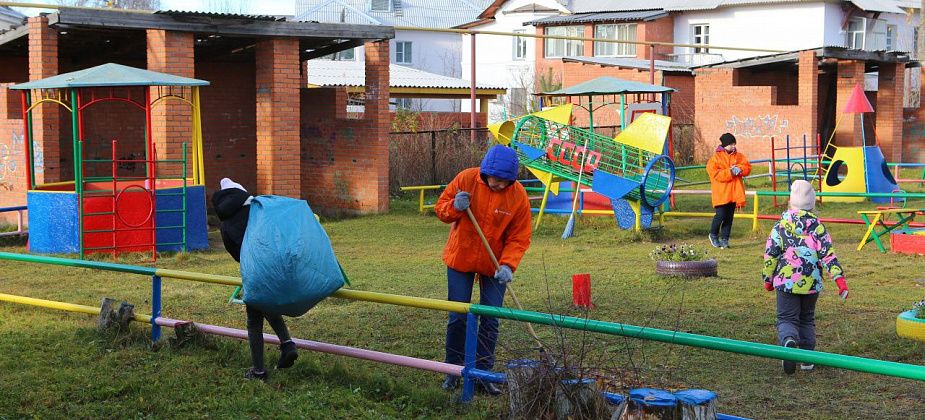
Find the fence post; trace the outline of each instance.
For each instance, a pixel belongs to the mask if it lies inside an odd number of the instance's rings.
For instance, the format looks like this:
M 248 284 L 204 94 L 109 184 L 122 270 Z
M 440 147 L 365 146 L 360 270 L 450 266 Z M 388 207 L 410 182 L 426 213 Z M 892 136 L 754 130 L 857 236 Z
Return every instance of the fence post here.
M 430 130 L 431 138 L 431 164 L 432 168 L 431 175 L 431 184 L 437 185 L 436 162 L 436 130 Z
M 160 326 L 155 323 L 161 312 L 161 277 L 155 274 L 152 278 L 152 300 L 151 304 L 152 306 L 151 321 L 152 328 L 151 337 L 153 342 L 157 342 L 161 335 Z
M 476 357 L 478 337 L 478 316 L 470 312 L 467 315 L 464 364 L 463 375 L 463 390 L 459 400 L 462 402 L 468 402 L 472 400 L 474 395 L 474 380 L 469 373 L 476 368 Z

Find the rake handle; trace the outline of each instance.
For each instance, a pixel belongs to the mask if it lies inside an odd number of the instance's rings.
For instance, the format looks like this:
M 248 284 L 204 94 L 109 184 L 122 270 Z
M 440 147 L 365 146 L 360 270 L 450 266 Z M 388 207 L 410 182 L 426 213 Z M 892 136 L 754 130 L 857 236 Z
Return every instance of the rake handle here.
M 468 217 L 472 223 L 496 270 L 500 269 L 500 265 L 486 238 L 470 208 L 466 207 L 466 212 Z M 527 322 L 526 325 L 528 332 L 540 347 L 541 351 L 545 351 L 545 348 L 533 328 L 531 323 Z M 523 310 L 523 308 L 511 284 L 509 282 L 506 287 L 518 309 Z

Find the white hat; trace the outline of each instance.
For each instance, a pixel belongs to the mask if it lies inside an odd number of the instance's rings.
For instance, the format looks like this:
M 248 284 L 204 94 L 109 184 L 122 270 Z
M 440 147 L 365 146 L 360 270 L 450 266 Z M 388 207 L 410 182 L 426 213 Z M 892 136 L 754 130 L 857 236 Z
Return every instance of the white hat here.
M 236 188 L 241 189 L 241 190 L 246 192 L 246 189 L 244 187 L 228 178 L 223 178 L 220 182 L 221 189 L 223 190 L 231 188 Z
M 789 205 L 791 209 L 809 211 L 815 209 L 816 194 L 811 184 L 804 180 L 796 180 L 791 184 Z

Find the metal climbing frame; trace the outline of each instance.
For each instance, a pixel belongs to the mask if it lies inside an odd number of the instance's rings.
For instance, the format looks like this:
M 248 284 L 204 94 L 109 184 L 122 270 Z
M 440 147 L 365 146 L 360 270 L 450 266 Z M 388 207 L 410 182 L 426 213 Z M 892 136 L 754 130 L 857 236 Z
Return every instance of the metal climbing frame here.
M 514 132 L 512 144 L 524 165 L 550 173 L 563 179 L 578 182 L 588 187 L 594 184 L 595 174 L 605 173 L 639 185 L 642 188 L 633 188 L 622 197 L 629 200 L 642 201 L 655 208 L 667 199 L 674 180 L 674 165 L 667 156 L 650 152 L 580 128 L 556 122 L 531 115 L 524 117 L 517 122 Z

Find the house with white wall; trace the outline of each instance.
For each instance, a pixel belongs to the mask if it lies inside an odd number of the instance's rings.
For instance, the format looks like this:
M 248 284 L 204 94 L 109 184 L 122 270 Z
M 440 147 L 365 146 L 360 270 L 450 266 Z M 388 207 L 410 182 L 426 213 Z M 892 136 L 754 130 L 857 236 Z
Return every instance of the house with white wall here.
M 476 66 L 476 78 L 479 82 L 507 88 L 507 93 L 495 100 L 489 102 L 488 117 L 491 122 L 501 121 L 512 116 L 519 115 L 532 111 L 533 98 L 538 82 L 536 75 L 536 39 L 528 37 L 515 37 L 496 35 L 477 35 L 475 56 Z M 525 23 L 547 17 L 570 13 L 564 5 L 568 0 L 496 0 L 481 13 L 476 21 L 460 26 L 462 28 L 485 31 L 536 34 L 536 27 Z M 462 40 L 462 70 L 468 73 L 472 60 L 471 47 L 472 37 L 463 35 Z M 463 103 L 463 111 L 469 110 L 469 104 Z
M 423 28 L 451 28 L 473 21 L 487 7 L 491 0 L 296 0 L 294 20 L 330 23 L 350 23 L 422 28 L 422 30 L 408 29 L 396 29 L 396 37 L 390 41 L 390 59 L 392 63 L 455 78 L 468 78 L 461 68 L 462 40 L 459 34 L 427 31 Z M 417 111 L 460 112 L 460 100 L 439 99 L 400 98 L 393 101 L 396 106 Z M 329 58 L 337 60 L 364 60 L 363 46 L 358 46 L 350 50 L 340 52 Z

